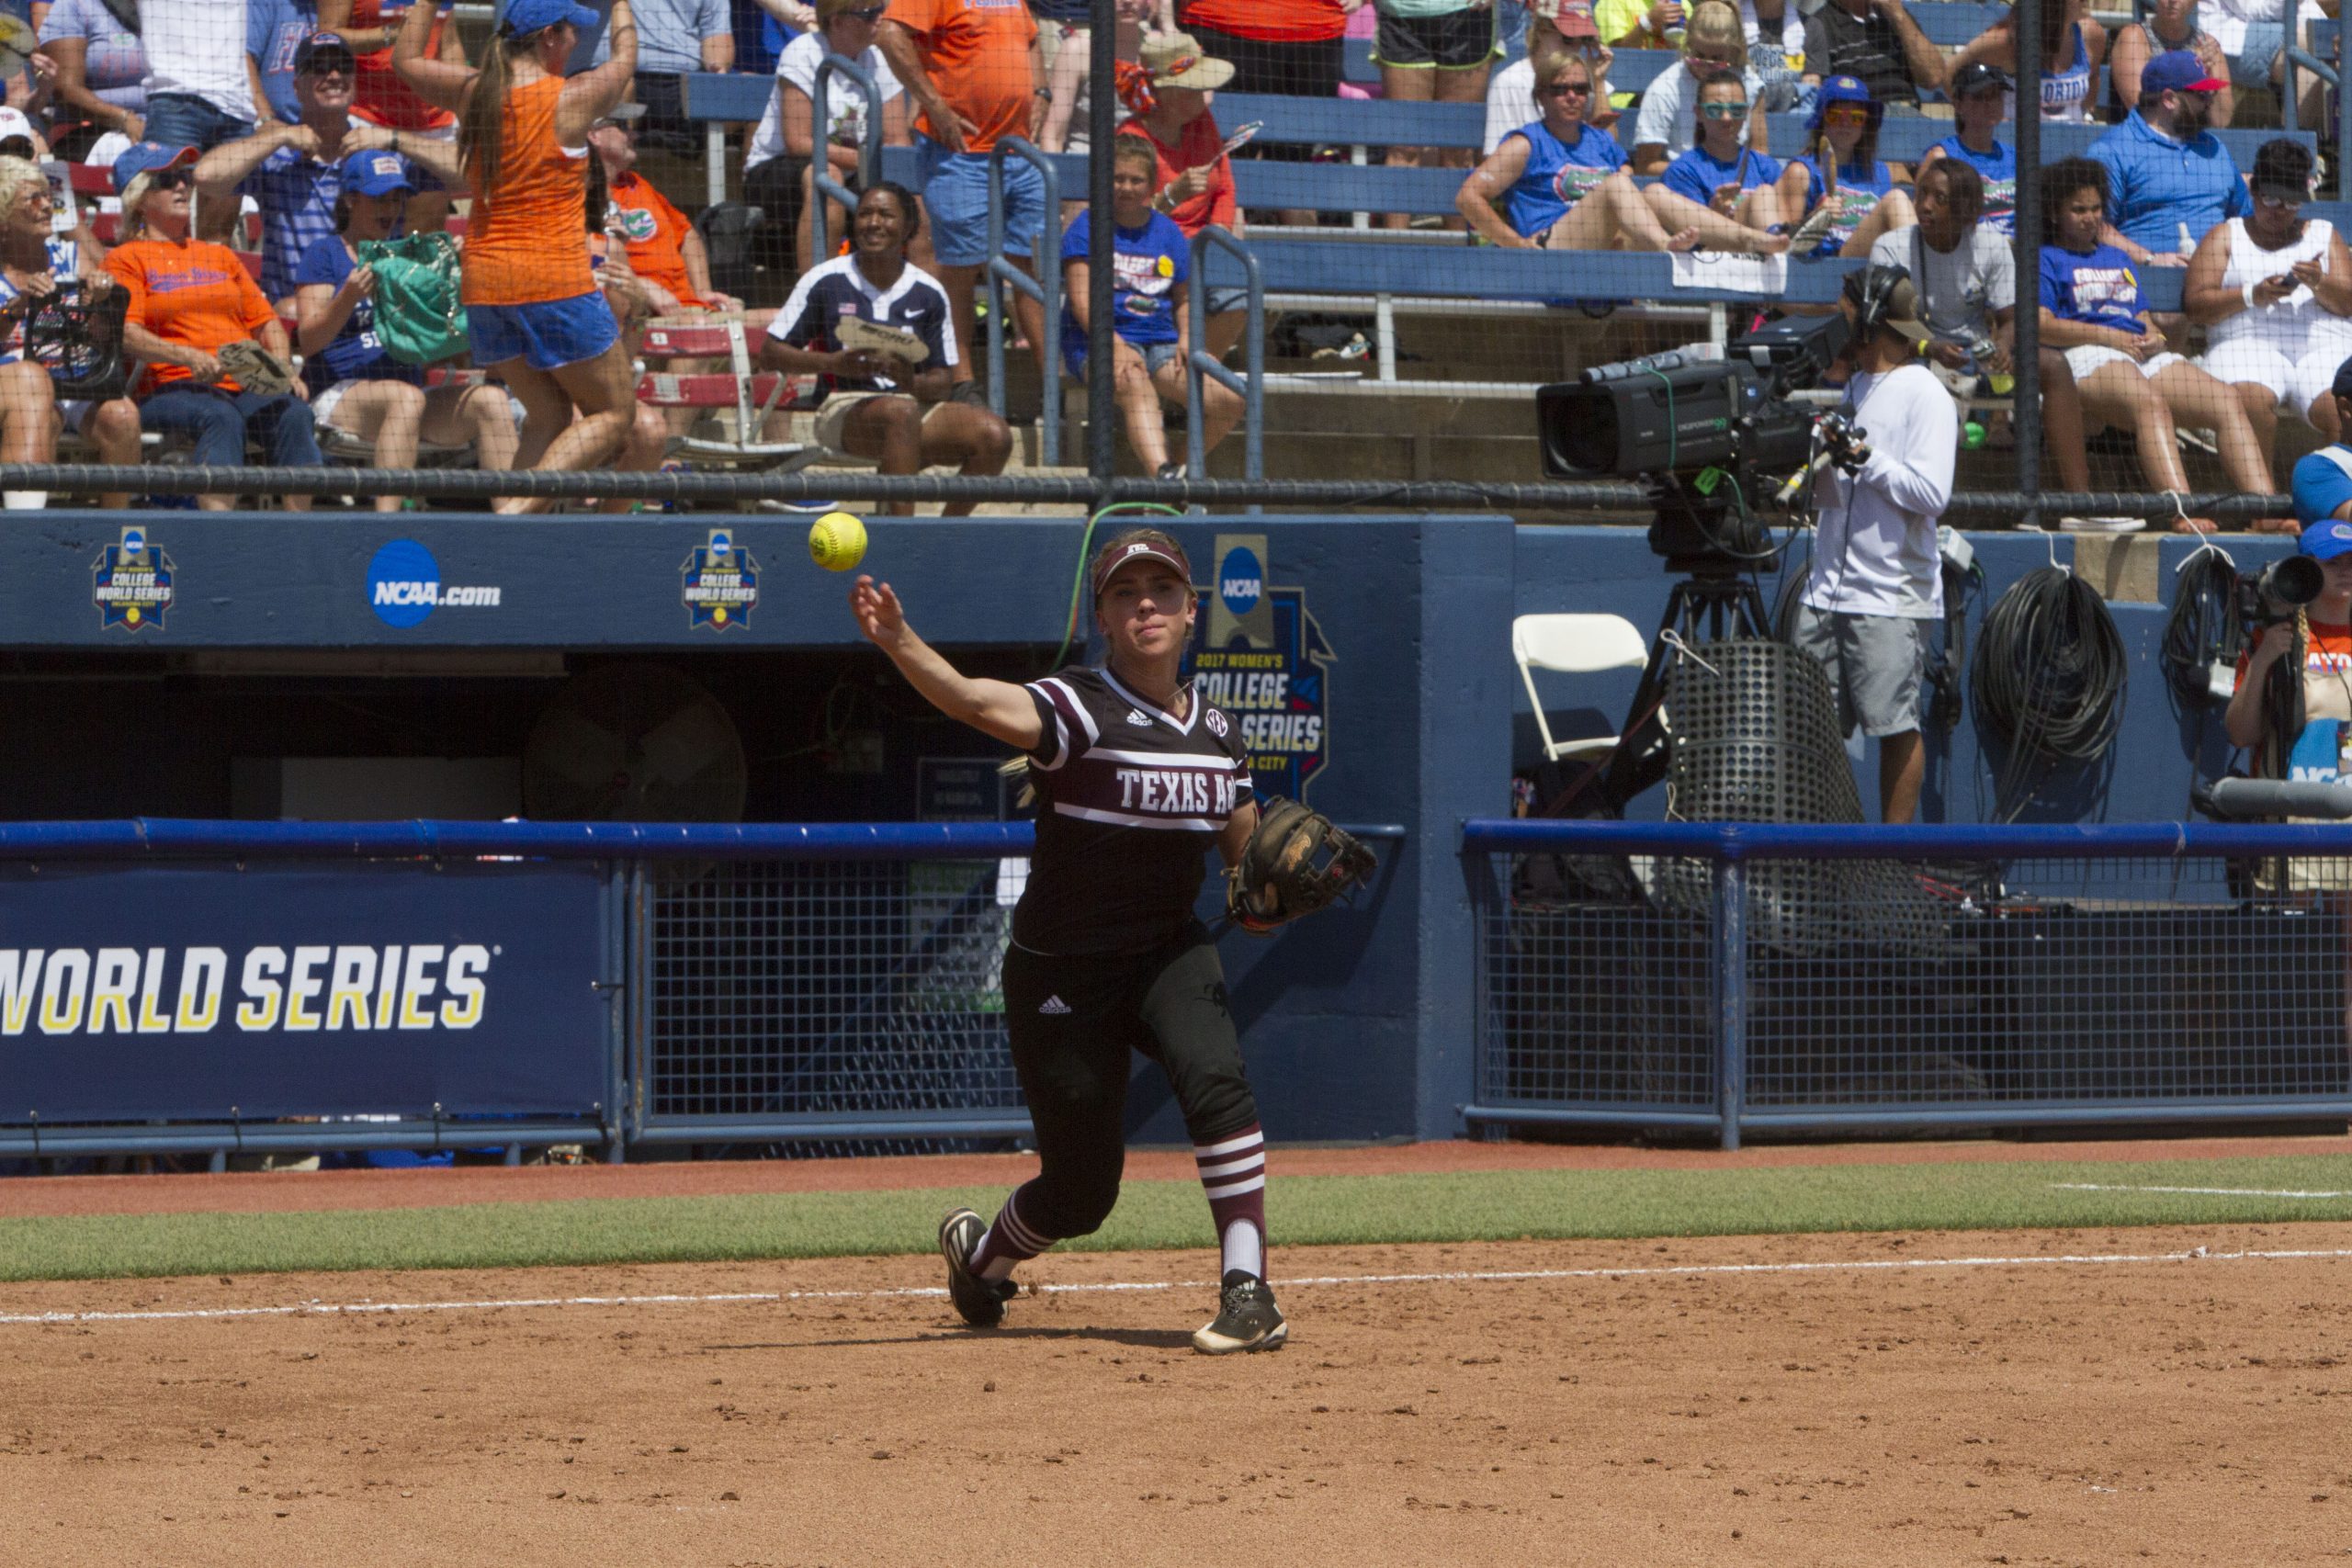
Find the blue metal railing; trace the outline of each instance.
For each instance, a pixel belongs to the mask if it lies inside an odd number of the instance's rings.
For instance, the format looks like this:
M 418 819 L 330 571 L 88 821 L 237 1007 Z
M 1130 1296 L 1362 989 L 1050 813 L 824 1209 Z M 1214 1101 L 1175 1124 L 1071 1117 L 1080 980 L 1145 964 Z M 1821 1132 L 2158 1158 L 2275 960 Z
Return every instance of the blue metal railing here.
M 1004 348 L 1009 299 L 997 285 L 1006 286 L 1041 303 L 1045 342 L 1034 345 L 1044 364 L 1041 433 L 1046 466 L 1060 464 L 1061 400 L 1058 395 L 1058 355 L 1054 348 L 1060 328 L 1060 257 L 1062 232 L 1058 177 L 1052 159 L 1023 137 L 1012 136 L 1000 139 L 990 150 L 989 172 L 989 258 L 986 273 L 993 298 L 988 325 L 989 396 L 992 411 L 1001 418 L 1005 414 Z M 1035 276 L 1007 258 L 1003 178 L 1006 157 L 1017 157 L 1035 167 L 1044 184 L 1045 229 L 1030 246 Z
M 841 203 L 845 211 L 854 212 L 858 194 L 833 176 L 829 154 L 831 124 L 830 89 L 835 76 L 845 79 L 865 96 L 865 132 L 859 148 L 858 175 L 860 188 L 871 187 L 876 176 L 882 143 L 882 97 L 872 76 L 857 62 L 830 50 L 820 62 L 815 79 L 812 107 L 813 155 L 811 159 L 813 195 L 811 256 L 803 260 L 811 268 L 831 254 L 828 220 L 828 198 Z
M 2352 826 L 2179 824 L 1973 827 L 1792 826 L 1470 819 L 1461 838 L 1478 913 L 1478 1089 L 1461 1112 L 1470 1125 L 1584 1123 L 1706 1131 L 1736 1148 L 1743 1134 L 2352 1116 L 2352 1035 L 2347 1034 L 2346 957 L 2352 954 Z
M 1187 400 L 1188 414 L 1188 473 L 1198 478 L 1206 474 L 1203 378 L 1212 378 L 1244 400 L 1245 478 L 1254 480 L 1263 478 L 1263 415 L 1264 288 L 1257 258 L 1236 236 L 1220 226 L 1211 225 L 1193 237 L 1188 288 Z M 1222 249 L 1238 258 L 1245 271 L 1247 296 L 1245 372 L 1238 376 L 1206 350 L 1208 303 L 1205 261 L 1211 249 Z

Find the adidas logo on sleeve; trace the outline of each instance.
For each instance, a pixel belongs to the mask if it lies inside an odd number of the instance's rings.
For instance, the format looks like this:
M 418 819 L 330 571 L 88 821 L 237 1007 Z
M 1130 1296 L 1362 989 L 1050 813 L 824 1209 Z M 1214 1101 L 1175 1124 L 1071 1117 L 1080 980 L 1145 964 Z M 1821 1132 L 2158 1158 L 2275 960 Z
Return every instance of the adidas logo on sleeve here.
M 1073 1010 L 1057 995 L 1050 995 L 1037 1010 L 1041 1016 L 1066 1016 L 1071 1014 Z

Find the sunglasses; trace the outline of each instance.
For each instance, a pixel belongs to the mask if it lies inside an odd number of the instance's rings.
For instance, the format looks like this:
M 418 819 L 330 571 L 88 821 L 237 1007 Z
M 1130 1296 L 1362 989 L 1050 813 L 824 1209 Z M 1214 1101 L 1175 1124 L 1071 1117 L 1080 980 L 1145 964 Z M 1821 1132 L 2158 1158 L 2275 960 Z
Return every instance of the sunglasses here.
M 1748 106 L 1744 102 L 1712 102 L 1701 106 L 1700 112 L 1703 118 L 1717 120 L 1734 120 L 1743 118 L 1747 116 Z
M 155 192 L 171 191 L 191 185 L 194 179 L 192 168 L 185 166 L 157 173 L 151 177 L 150 190 Z
M 1861 126 L 1868 124 L 1869 114 L 1867 109 L 1860 106 L 1838 106 L 1828 108 L 1824 115 L 1824 123 L 1827 125 Z
M 870 7 L 851 10 L 841 14 L 847 17 L 870 23 L 877 23 L 884 16 L 887 10 L 887 6 L 878 6 Z
M 2253 194 L 2257 201 L 2269 206 L 2297 208 L 2303 206 L 2309 199 L 2309 193 L 2301 188 L 2283 189 L 2273 187 L 2256 187 Z
M 1550 85 L 1540 89 L 1539 96 L 1547 97 L 1589 96 L 1593 90 L 1589 83 L 1562 83 Z

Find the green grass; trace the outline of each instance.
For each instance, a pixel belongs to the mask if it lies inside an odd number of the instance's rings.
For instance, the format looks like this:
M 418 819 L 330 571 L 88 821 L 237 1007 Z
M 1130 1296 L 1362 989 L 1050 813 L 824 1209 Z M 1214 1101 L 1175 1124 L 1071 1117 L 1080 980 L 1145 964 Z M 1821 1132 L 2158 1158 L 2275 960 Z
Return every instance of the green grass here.
M 2352 1192 L 2352 1155 L 2169 1162 L 1865 1165 L 1703 1171 L 1524 1172 L 1280 1179 L 1270 1188 L 1269 1225 L 1277 1245 L 1639 1237 L 1840 1231 L 1957 1230 L 2352 1220 L 2352 1199 L 2064 1190 L 2064 1183 Z M 939 1213 L 956 1201 L 990 1213 L 1001 1190 L 947 1190 L 487 1204 L 447 1208 L 240 1214 L 209 1213 L 0 1220 L 0 1280 L 314 1270 L 443 1269 L 780 1258 L 928 1252 Z M 1107 1227 L 1071 1249 L 1151 1249 L 1210 1246 L 1211 1229 L 1197 1187 L 1190 1182 L 1131 1183 Z

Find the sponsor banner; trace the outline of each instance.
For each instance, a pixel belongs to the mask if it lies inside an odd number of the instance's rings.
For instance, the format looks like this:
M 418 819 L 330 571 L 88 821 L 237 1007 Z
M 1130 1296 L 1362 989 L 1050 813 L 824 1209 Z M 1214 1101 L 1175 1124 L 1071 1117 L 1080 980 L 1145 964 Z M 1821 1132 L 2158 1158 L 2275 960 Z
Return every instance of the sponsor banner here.
M 99 612 L 101 628 L 119 628 L 133 633 L 152 627 L 161 633 L 175 598 L 175 573 L 172 559 L 141 526 L 122 527 L 118 543 L 103 547 L 93 567 L 92 602 Z
M 1212 582 L 1199 592 L 1208 609 L 1199 619 L 1189 667 L 1200 695 L 1238 723 L 1258 792 L 1304 800 L 1330 759 L 1327 670 L 1336 658 L 1307 606 L 1305 588 L 1273 586 L 1268 580 L 1270 556 L 1264 535 L 1217 535 Z
M 0 1122 L 150 1120 L 222 1120 L 347 1114 L 588 1114 L 607 1093 L 608 1011 L 595 983 L 603 979 L 602 882 L 594 865 L 534 863 L 475 870 L 413 867 L 63 867 L 0 879 Z
M 721 634 L 730 626 L 747 627 L 759 602 L 759 565 L 748 547 L 735 542 L 729 529 L 710 529 L 704 545 L 694 547 L 681 568 L 682 601 L 688 614 L 689 629 L 707 626 Z
M 450 585 L 443 582 L 437 560 L 427 547 L 413 539 L 397 539 L 381 546 L 370 559 L 367 581 L 368 602 L 374 614 L 388 626 L 404 629 L 421 625 L 437 608 L 493 609 L 500 607 L 503 588 L 492 585 Z

